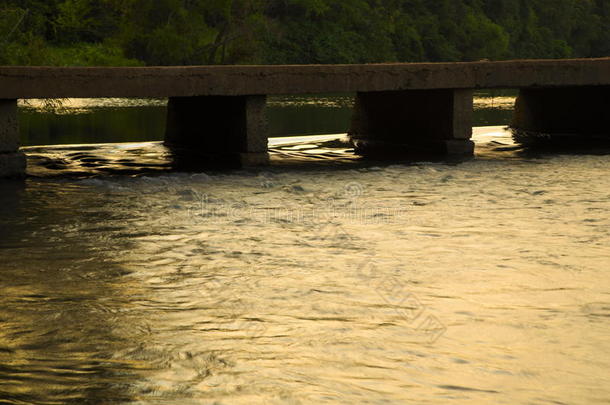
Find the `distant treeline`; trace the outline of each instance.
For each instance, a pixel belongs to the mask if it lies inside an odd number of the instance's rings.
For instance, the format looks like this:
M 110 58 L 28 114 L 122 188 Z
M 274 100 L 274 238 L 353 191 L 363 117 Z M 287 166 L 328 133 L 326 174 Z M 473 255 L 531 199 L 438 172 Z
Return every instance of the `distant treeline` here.
M 465 61 L 486 59 L 594 57 L 610 55 L 610 0 L 0 0 L 0 64 L 25 65 L 151 65 L 339 63 L 442 61 Z

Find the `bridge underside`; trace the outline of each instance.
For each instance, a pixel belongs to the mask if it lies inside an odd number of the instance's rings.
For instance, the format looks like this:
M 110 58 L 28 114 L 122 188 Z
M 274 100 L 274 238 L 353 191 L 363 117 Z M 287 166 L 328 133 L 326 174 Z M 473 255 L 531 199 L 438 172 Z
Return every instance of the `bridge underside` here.
M 425 156 L 470 155 L 474 154 L 474 144 L 470 139 L 472 135 L 473 90 L 440 89 L 442 90 L 410 90 L 406 91 L 357 93 L 354 112 L 349 136 L 355 148 L 356 153 L 366 156 Z
M 450 156 L 465 157 L 474 155 L 474 144 L 472 140 L 473 91 L 468 89 L 434 89 L 424 90 L 365 92 L 357 93 L 349 135 L 357 154 L 370 157 L 408 158 L 412 157 L 441 158 Z M 177 97 L 169 99 L 166 138 L 166 144 L 182 154 L 190 155 L 204 166 L 243 167 L 268 164 L 265 110 L 266 96 L 202 96 L 198 97 Z M 593 135 L 608 139 L 610 135 L 610 86 L 522 89 L 518 98 L 512 126 L 515 130 L 535 134 L 572 134 L 583 137 L 583 144 L 587 142 L 586 136 Z
M 474 151 L 474 143 L 470 140 L 472 133 L 473 90 L 423 90 L 358 93 L 349 135 L 357 153 L 366 156 L 406 157 L 413 156 L 437 157 L 450 155 L 471 156 Z M 234 167 L 265 165 L 268 161 L 265 109 L 266 96 L 201 96 L 197 97 L 173 97 L 168 100 L 167 122 L 165 144 L 176 151 L 176 155 L 191 161 L 196 160 L 201 166 Z
M 474 152 L 474 144 L 470 139 L 472 134 L 473 92 L 467 89 L 433 89 L 396 91 L 361 92 L 357 94 L 349 136 L 358 154 L 375 157 L 422 157 L 471 156 Z M 258 166 L 268 164 L 267 139 L 265 110 L 266 96 L 253 95 L 249 96 L 217 96 L 171 97 L 168 102 L 165 144 L 188 162 L 185 168 Z M 539 88 L 522 89 L 517 100 L 512 127 L 517 135 L 540 135 L 548 141 L 555 135 L 562 139 L 571 134 L 573 139 L 582 137 L 585 144 L 588 138 L 609 140 L 610 134 L 610 86 L 585 86 L 581 87 Z M 19 135 L 17 99 L 0 99 L 0 177 L 17 177 L 25 175 L 26 163 L 25 156 L 19 150 Z
M 185 166 L 216 167 L 236 167 L 265 165 L 269 163 L 265 112 L 266 96 L 201 96 L 199 97 L 173 97 L 168 100 L 167 118 L 165 144 L 176 152 L 176 156 L 187 162 Z
M 573 87 L 540 89 L 536 88 L 522 89 L 517 99 L 511 127 L 517 140 L 524 143 L 543 143 L 559 145 L 564 143 L 588 145 L 600 141 L 607 144 L 610 140 L 610 86 Z

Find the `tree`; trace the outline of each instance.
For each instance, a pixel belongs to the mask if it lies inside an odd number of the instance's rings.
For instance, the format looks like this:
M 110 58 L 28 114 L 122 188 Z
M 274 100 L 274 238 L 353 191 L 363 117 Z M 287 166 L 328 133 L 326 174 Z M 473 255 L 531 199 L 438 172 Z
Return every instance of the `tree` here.
M 0 0 L 0 64 L 104 65 L 157 65 L 275 63 L 353 63 L 411 61 L 453 61 L 486 59 L 590 57 L 610 55 L 610 2 L 605 0 L 251 0 Z
M 238 63 L 254 61 L 258 58 L 257 50 L 258 35 L 265 25 L 262 0 L 192 0 L 188 1 L 170 0 L 139 0 L 135 2 L 129 19 L 133 22 L 124 30 L 124 41 L 128 55 L 144 61 L 149 64 L 160 65 Z

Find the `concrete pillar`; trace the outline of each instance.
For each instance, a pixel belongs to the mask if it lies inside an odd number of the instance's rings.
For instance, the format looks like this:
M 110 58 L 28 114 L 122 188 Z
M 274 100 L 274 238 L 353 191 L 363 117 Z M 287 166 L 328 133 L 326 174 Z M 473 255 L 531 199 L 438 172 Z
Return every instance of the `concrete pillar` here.
M 547 141 L 560 143 L 566 141 L 586 143 L 585 139 L 592 140 L 603 140 L 610 141 L 610 86 L 576 87 L 521 89 L 516 102 L 515 110 L 511 126 L 517 140 L 524 141 Z
M 0 99 L 0 178 L 15 177 L 20 177 L 25 175 L 26 165 L 26 159 L 24 154 L 19 151 L 19 132 L 18 117 L 17 100 L 13 99 Z
M 474 143 L 470 140 L 472 132 L 473 94 L 471 90 L 440 89 L 442 90 L 416 90 L 357 93 L 355 110 L 349 135 L 358 154 L 366 155 L 399 157 L 404 156 L 417 156 L 474 155 Z
M 169 99 L 167 117 L 165 144 L 183 151 L 188 151 L 191 156 L 197 155 L 196 159 L 204 166 L 228 166 L 235 167 L 265 165 L 269 162 L 265 111 L 266 103 L 266 96 L 202 96 L 198 97 L 174 97 Z

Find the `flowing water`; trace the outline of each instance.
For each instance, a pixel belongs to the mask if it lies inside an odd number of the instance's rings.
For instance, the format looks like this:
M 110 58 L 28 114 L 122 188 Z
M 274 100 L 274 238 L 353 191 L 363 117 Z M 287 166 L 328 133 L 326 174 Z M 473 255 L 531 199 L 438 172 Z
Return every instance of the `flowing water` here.
M 3 181 L 0 185 L 0 404 L 117 403 L 142 404 L 316 404 L 320 403 L 421 404 L 598 404 L 610 402 L 610 284 L 606 273 L 610 263 L 610 154 L 533 153 L 515 145 L 503 127 L 476 128 L 477 158 L 462 162 L 373 163 L 356 159 L 339 135 L 272 139 L 272 167 L 231 172 L 173 173 L 167 151 L 156 142 L 28 147 L 30 177 L 23 182 Z M 53 130 L 50 138 L 84 144 L 87 133 L 68 141 L 71 126 Z M 108 121 L 93 114 L 63 118 Z M 40 124 L 26 118 L 26 130 Z

